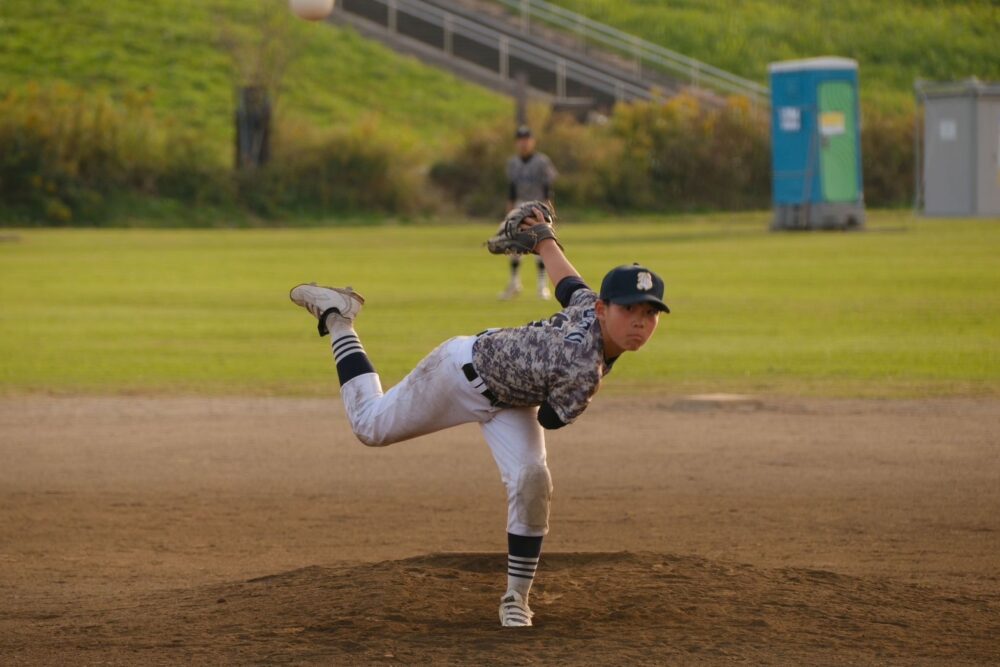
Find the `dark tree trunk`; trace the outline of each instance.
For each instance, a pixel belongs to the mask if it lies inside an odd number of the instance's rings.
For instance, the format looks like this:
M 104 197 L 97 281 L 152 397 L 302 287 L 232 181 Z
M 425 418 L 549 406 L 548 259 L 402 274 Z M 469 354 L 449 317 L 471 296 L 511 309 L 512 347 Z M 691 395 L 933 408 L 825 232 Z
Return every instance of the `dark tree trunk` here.
M 241 88 L 238 93 L 237 109 L 235 113 L 236 133 L 236 145 L 235 164 L 237 169 L 252 169 L 266 164 L 270 156 L 270 134 L 271 106 L 266 88 L 255 86 Z

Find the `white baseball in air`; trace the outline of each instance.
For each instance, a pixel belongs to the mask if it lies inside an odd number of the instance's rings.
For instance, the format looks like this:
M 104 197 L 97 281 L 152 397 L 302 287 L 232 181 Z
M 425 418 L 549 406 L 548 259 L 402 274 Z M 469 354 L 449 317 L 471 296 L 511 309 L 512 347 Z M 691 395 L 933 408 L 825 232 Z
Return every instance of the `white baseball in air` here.
M 289 4 L 292 11 L 299 17 L 306 20 L 315 21 L 324 19 L 329 15 L 333 8 L 334 4 L 334 0 L 290 0 Z

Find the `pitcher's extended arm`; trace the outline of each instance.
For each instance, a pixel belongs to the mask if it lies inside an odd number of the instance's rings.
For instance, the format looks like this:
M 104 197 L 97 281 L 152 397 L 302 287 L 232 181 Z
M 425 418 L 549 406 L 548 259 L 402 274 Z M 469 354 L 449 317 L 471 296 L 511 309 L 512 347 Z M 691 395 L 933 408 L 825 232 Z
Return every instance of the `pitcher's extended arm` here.
M 573 266 L 554 239 L 544 239 L 536 246 L 535 250 L 542 259 L 547 273 L 553 285 L 558 286 L 561 281 L 568 277 L 580 277 L 579 273 Z

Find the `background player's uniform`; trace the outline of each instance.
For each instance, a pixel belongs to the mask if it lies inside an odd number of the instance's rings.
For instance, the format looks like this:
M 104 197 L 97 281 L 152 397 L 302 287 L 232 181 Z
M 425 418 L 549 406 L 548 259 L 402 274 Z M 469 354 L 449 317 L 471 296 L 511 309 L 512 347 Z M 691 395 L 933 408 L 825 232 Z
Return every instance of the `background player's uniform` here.
M 509 200 L 518 204 L 527 201 L 546 201 L 551 199 L 553 185 L 558 173 L 550 159 L 543 153 L 536 151 L 526 158 L 514 155 L 508 160 L 506 170 L 509 186 Z
M 552 197 L 552 187 L 558 173 L 550 159 L 543 153 L 535 151 L 525 159 L 518 155 L 510 157 L 506 166 L 508 184 L 508 198 L 514 207 L 528 201 L 549 201 Z M 519 293 L 521 288 L 519 274 L 521 259 L 519 255 L 512 255 L 510 259 L 511 274 L 509 283 L 501 298 L 510 298 Z M 543 298 L 548 298 L 548 288 L 542 260 L 539 256 L 536 260 L 539 273 L 538 294 Z

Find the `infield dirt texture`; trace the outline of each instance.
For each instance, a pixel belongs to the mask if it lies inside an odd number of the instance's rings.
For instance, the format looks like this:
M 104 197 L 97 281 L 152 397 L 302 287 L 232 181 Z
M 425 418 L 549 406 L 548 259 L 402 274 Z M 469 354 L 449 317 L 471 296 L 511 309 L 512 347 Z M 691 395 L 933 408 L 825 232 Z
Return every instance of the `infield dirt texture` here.
M 354 442 L 337 401 L 320 399 L 19 398 L 0 402 L 5 464 L 0 470 L 0 651 L 6 664 L 732 664 L 809 664 L 988 665 L 1000 662 L 1000 583 L 997 572 L 1000 526 L 995 400 L 872 401 L 768 399 L 751 409 L 692 410 L 676 399 L 604 397 L 572 428 L 551 434 L 549 452 L 556 487 L 550 535 L 532 599 L 538 625 L 520 632 L 499 628 L 496 612 L 504 574 L 503 492 L 487 448 L 473 425 L 379 451 Z
M 287 302 L 287 287 L 304 278 L 352 283 L 370 298 L 357 329 L 389 383 L 444 336 L 546 316 L 555 306 L 530 299 L 498 305 L 505 269 L 477 247 L 488 226 L 229 231 L 10 231 L 0 249 L 0 664 L 453 664 L 459 665 L 776 664 L 995 665 L 1000 661 L 1000 435 L 997 227 L 995 222 L 912 221 L 878 216 L 867 234 L 771 235 L 761 215 L 738 223 L 698 220 L 565 226 L 569 254 L 593 283 L 611 261 L 646 260 L 665 275 L 672 312 L 649 349 L 623 359 L 580 423 L 549 435 L 549 459 L 555 486 L 552 523 L 532 597 L 537 627 L 518 632 L 500 628 L 495 612 L 504 583 L 504 494 L 493 461 L 475 425 L 380 449 L 366 449 L 349 434 L 329 352 L 307 316 Z M 686 393 L 733 390 L 754 394 L 754 401 L 734 404 L 691 403 Z

